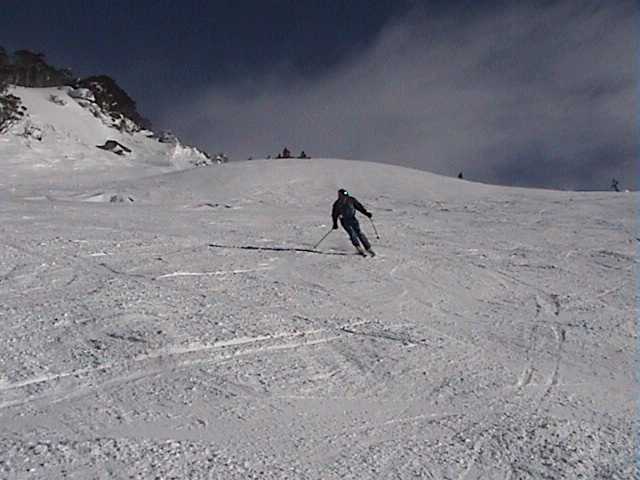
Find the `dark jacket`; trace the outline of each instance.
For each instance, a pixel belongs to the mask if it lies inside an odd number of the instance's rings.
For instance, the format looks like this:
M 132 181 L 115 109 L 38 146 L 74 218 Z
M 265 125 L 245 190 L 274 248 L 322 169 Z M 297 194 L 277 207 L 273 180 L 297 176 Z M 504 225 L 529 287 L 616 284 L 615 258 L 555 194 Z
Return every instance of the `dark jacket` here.
M 370 218 L 371 214 L 358 201 L 355 197 L 347 196 L 338 199 L 333 203 L 332 212 L 333 227 L 337 229 L 337 221 L 339 217 L 348 222 L 355 220 L 356 210 Z

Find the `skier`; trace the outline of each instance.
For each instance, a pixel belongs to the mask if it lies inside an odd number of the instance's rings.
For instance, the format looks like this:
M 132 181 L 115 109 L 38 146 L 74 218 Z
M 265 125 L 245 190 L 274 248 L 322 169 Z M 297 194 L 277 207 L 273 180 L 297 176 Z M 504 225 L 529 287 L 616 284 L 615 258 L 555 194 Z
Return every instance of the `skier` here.
M 356 198 L 349 195 L 349 192 L 342 188 L 338 190 L 338 198 L 333 205 L 332 210 L 333 230 L 338 228 L 337 221 L 339 217 L 341 224 L 348 234 L 352 243 L 360 255 L 367 256 L 360 245 L 360 241 L 365 249 L 373 257 L 376 253 L 372 250 L 368 239 L 360 229 L 359 223 L 356 217 L 356 210 L 360 212 L 369 218 L 372 218 L 372 214 L 365 209 Z
M 614 178 L 613 177 L 611 187 L 613 191 L 620 192 L 619 183 L 617 179 Z

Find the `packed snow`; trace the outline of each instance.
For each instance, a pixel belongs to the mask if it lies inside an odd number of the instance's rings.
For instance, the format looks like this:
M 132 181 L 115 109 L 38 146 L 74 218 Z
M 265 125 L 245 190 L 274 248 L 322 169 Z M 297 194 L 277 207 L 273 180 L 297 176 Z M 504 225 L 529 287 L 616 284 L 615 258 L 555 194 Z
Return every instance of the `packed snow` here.
M 0 216 L 0 477 L 14 479 L 70 478 L 371 479 L 633 479 L 634 353 L 637 335 L 634 319 L 634 193 L 584 193 L 518 189 L 483 185 L 390 165 L 329 159 L 249 161 L 166 173 L 115 168 L 110 178 L 99 150 L 69 160 L 96 176 L 63 176 L 63 158 L 44 175 L 32 167 L 48 155 L 32 145 L 12 162 L 4 155 Z M 340 186 L 346 188 L 372 212 L 379 240 L 368 218 L 359 219 L 378 256 L 358 257 L 343 230 L 332 231 L 316 250 L 311 247 L 331 229 L 330 207 Z M 88 134 L 74 145 L 99 141 Z

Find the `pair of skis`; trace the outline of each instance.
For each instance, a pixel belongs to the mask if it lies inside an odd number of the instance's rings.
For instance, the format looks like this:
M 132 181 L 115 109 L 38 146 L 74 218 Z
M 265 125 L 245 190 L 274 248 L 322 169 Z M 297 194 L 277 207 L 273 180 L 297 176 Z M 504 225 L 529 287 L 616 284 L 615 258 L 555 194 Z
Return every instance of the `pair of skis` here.
M 367 256 L 367 252 L 371 257 L 375 257 L 376 255 L 374 251 L 370 249 L 365 252 L 365 250 L 361 247 L 357 247 L 356 249 L 358 254 L 366 258 Z

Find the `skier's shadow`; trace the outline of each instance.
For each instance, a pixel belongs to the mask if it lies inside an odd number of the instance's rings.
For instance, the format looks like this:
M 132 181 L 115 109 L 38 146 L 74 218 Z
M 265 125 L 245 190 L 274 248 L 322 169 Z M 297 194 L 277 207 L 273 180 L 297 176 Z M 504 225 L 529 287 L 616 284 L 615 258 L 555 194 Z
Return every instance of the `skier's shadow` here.
M 244 246 L 234 245 L 208 244 L 209 247 L 214 248 L 236 249 L 249 250 L 271 251 L 294 252 L 312 253 L 316 254 L 331 255 L 347 256 L 352 254 L 345 252 L 339 252 L 325 251 L 308 248 L 284 247 L 251 246 L 251 245 Z

